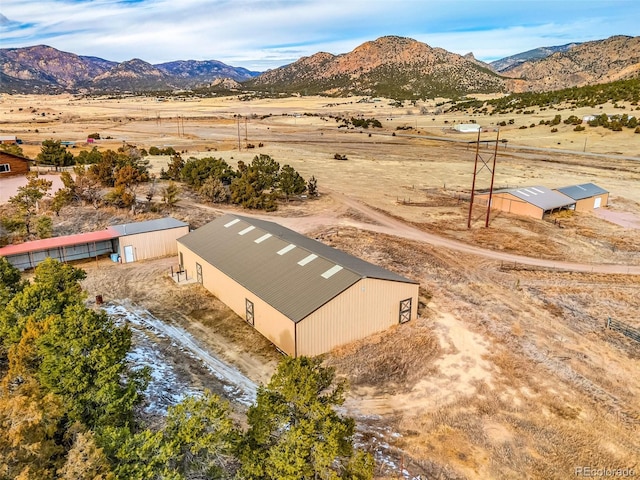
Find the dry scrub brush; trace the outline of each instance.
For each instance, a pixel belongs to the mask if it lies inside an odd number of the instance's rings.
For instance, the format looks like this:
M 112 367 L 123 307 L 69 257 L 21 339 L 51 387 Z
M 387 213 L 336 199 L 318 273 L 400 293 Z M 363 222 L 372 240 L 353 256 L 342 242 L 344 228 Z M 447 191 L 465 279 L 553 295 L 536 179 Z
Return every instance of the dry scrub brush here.
M 433 361 L 438 357 L 440 349 L 438 341 L 432 330 L 431 321 L 422 317 L 414 321 L 393 327 L 386 331 L 336 349 L 327 358 L 326 363 L 335 367 L 338 373 L 346 376 L 352 386 L 368 386 L 388 392 L 409 392 L 417 381 L 434 373 Z

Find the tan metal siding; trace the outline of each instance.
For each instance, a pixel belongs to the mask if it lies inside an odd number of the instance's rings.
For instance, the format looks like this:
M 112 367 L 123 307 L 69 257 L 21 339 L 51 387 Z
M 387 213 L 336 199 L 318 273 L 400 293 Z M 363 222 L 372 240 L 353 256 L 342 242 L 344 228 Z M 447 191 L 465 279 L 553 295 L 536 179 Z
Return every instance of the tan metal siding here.
M 124 250 L 125 246 L 132 246 L 134 250 L 134 261 L 137 261 L 173 255 L 177 254 L 177 239 L 189 233 L 189 226 L 182 227 L 124 236 L 119 238 L 119 253 L 123 262 L 126 262 Z
M 189 277 L 196 277 L 196 263 L 201 264 L 203 286 L 242 318 L 246 320 L 246 298 L 254 303 L 254 328 L 273 343 L 281 350 L 291 356 L 295 356 L 295 323 L 232 279 L 217 269 L 183 245 L 178 243 L 178 252 L 183 254 L 184 267 Z
M 315 356 L 327 352 L 336 347 L 360 339 L 377 332 L 383 331 L 399 322 L 399 314 L 400 302 L 408 298 L 412 299 L 411 320 L 417 318 L 418 285 L 377 279 L 366 278 L 361 280 L 300 322 L 297 327 L 297 355 Z
M 508 193 L 493 193 L 491 201 L 491 208 L 519 215 L 529 216 L 540 219 L 543 217 L 543 211 L 541 208 L 526 202 Z M 477 195 L 479 199 L 483 199 L 485 202 L 485 206 L 488 199 L 488 194 Z
M 597 195 L 576 201 L 576 205 L 575 210 L 581 212 L 586 212 L 594 210 L 595 206 L 596 199 L 599 198 L 601 199 L 600 207 L 604 207 L 608 205 L 608 201 L 609 193 Z

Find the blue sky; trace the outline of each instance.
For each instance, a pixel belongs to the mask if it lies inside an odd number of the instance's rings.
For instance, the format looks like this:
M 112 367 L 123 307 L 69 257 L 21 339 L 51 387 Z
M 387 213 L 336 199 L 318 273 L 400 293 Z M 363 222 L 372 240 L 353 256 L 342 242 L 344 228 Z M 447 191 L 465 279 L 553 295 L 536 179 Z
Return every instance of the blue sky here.
M 154 64 L 176 60 L 218 60 L 230 65 L 260 71 L 284 65 L 321 51 L 336 54 L 347 53 L 362 43 L 387 35 L 406 36 L 462 55 L 472 51 L 479 60 L 490 61 L 538 47 L 602 39 L 615 35 L 640 36 L 640 0 L 509 0 L 166 0 L 1 0 L 0 5 L 0 47 L 7 48 L 45 44 L 64 51 L 118 61 L 139 58 Z

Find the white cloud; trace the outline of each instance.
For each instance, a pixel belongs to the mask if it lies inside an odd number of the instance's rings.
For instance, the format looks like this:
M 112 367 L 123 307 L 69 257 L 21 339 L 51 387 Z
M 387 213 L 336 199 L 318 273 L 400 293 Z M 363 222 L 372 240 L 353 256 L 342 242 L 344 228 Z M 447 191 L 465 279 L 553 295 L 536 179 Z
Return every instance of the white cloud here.
M 65 51 L 122 61 L 136 57 L 154 63 L 183 59 L 216 59 L 232 65 L 258 70 L 273 68 L 321 51 L 337 54 L 348 52 L 363 42 L 387 35 L 407 36 L 461 54 L 472 51 L 478 59 L 492 60 L 538 47 L 605 38 L 615 34 L 638 35 L 637 19 L 640 15 L 640 2 L 619 0 L 598 1 L 492 0 L 367 0 L 113 0 L 2 0 L 1 13 L 13 23 L 0 25 L 4 47 L 28 46 L 43 43 Z

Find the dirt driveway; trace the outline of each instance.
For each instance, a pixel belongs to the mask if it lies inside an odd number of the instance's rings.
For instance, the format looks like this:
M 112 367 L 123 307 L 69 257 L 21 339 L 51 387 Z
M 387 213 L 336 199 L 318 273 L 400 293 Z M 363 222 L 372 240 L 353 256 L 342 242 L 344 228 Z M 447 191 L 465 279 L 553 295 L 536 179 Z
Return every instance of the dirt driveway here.
M 0 204 L 7 203 L 9 199 L 17 193 L 19 187 L 27 186 L 28 180 L 25 176 L 12 176 L 14 177 L 2 178 L 0 180 Z M 59 175 L 57 174 L 40 174 L 39 177 L 52 182 L 52 187 L 48 194 L 53 195 L 58 190 L 64 187 Z

